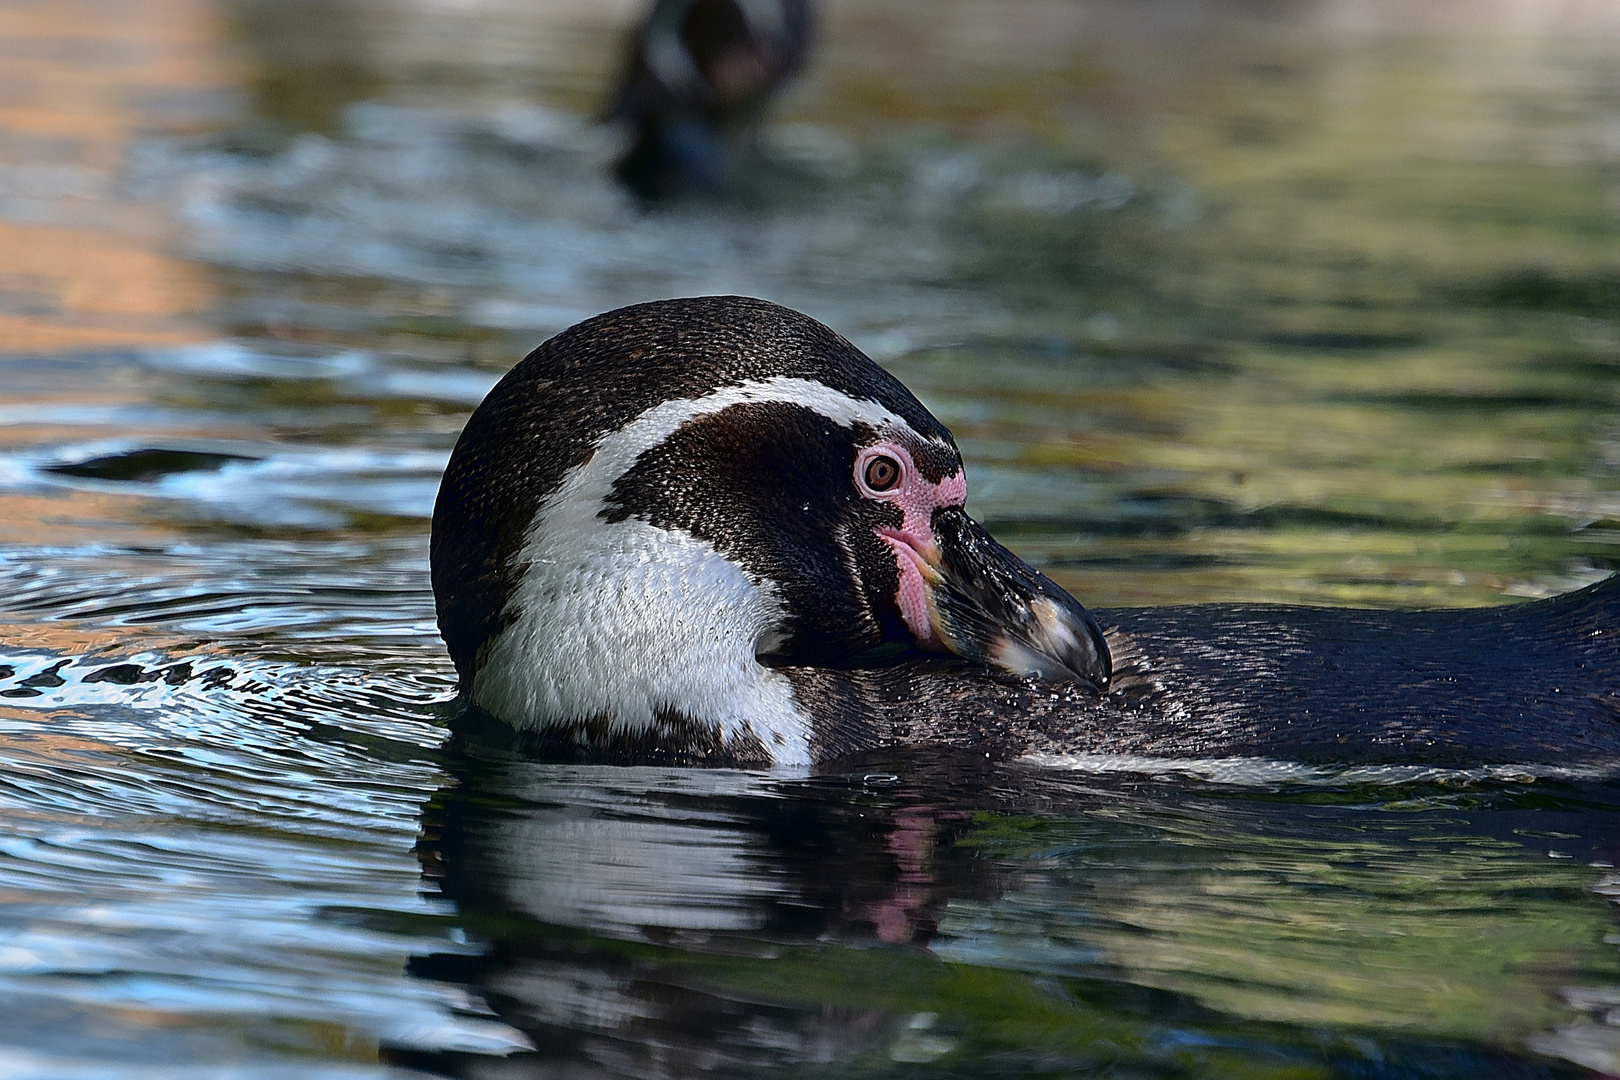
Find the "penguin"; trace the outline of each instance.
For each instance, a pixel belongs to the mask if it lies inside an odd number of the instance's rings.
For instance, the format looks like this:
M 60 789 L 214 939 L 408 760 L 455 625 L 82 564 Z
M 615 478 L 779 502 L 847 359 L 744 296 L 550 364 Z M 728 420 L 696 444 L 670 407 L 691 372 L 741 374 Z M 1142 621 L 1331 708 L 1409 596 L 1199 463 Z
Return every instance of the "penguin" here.
M 1090 755 L 1245 756 L 1308 762 L 1388 762 L 1466 766 L 1502 763 L 1595 767 L 1620 759 L 1620 587 L 1615 578 L 1552 600 L 1473 610 L 1382 611 L 1251 605 L 1201 605 L 1092 612 L 993 538 L 966 512 L 967 474 L 952 435 L 901 383 L 831 329 L 800 313 L 762 300 L 729 295 L 638 303 L 588 319 L 545 342 L 506 375 L 472 414 L 449 460 L 434 510 L 430 558 L 438 621 L 470 713 L 490 732 L 622 758 L 813 768 L 892 746 L 932 745 L 999 758 Z
M 658 0 L 631 37 L 624 75 L 606 111 L 606 119 L 629 126 L 632 141 L 614 168 L 619 180 L 643 202 L 652 203 L 685 193 L 722 191 L 728 184 L 739 145 L 759 119 L 770 98 L 804 66 L 814 26 L 810 0 Z

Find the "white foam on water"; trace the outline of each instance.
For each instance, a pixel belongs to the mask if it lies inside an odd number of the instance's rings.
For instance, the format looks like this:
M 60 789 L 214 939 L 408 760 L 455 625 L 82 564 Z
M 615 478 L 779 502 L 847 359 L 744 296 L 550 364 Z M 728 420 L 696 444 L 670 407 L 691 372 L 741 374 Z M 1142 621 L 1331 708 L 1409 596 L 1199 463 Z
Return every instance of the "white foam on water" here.
M 1122 754 L 1029 754 L 1019 760 L 1043 768 L 1093 774 L 1140 774 L 1155 777 L 1166 776 L 1239 786 L 1333 786 L 1356 785 L 1391 786 L 1432 783 L 1532 782 L 1538 780 L 1599 781 L 1620 775 L 1620 762 L 1596 763 L 1584 766 L 1559 766 L 1543 764 L 1497 764 L 1468 768 L 1450 768 L 1417 764 L 1381 764 L 1325 765 L 1256 757 L 1178 758 Z

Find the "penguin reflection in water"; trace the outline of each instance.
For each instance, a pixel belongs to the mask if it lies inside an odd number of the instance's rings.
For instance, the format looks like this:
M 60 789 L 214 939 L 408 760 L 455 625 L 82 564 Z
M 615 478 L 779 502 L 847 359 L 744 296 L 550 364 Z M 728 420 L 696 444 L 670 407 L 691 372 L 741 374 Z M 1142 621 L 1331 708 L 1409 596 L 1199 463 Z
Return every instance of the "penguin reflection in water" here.
M 1091 612 L 995 541 L 966 513 L 967 479 L 952 436 L 899 382 L 826 326 L 774 304 L 737 296 L 639 304 L 590 319 L 549 340 L 507 374 L 470 418 L 448 465 L 433 518 L 432 571 L 440 626 L 472 710 L 464 723 L 539 741 L 581 746 L 621 759 L 648 754 L 697 761 L 811 766 L 894 745 L 954 746 L 998 757 L 1097 753 L 1192 757 L 1244 755 L 1305 761 L 1597 765 L 1620 761 L 1620 588 L 1613 579 L 1554 600 L 1478 610 L 1388 612 L 1228 604 Z
M 905 1036 L 909 1012 L 877 989 L 852 990 L 851 981 L 901 981 L 923 1009 L 940 978 L 926 952 L 852 949 L 840 954 L 862 972 L 845 971 L 837 1000 L 825 1001 L 825 949 L 833 941 L 920 945 L 933 938 L 946 898 L 990 900 L 996 893 L 983 860 L 950 842 L 970 827 L 971 813 L 912 806 L 917 797 L 890 784 L 786 780 L 728 769 L 694 774 L 701 788 L 686 788 L 666 770 L 563 766 L 492 755 L 450 755 L 453 777 L 425 809 L 419 853 L 427 880 L 484 941 L 482 951 L 452 950 L 412 958 L 412 975 L 465 987 L 526 1036 L 534 1050 L 507 1058 L 499 1076 L 639 1077 L 753 1076 L 775 1067 L 854 1065 Z M 391 1063 L 469 1076 L 442 1061 L 400 1055 Z M 980 758 L 961 762 L 966 774 L 985 775 L 987 763 Z M 761 990 L 761 979 L 794 991 Z
M 1500 959 L 1537 949 L 1540 986 L 1584 976 L 1582 935 L 1602 914 L 1549 931 L 1545 904 L 1524 904 L 1520 883 L 1545 882 L 1546 795 L 1444 803 L 1445 845 L 1434 844 L 1434 814 L 1414 814 L 1407 799 L 1371 794 L 1349 806 L 1308 806 L 1263 787 L 1244 798 L 1231 788 L 1070 773 L 931 748 L 871 757 L 858 773 L 797 778 L 742 771 L 588 766 L 539 761 L 478 749 L 446 755 L 447 781 L 424 808 L 419 853 L 426 879 L 475 941 L 412 957 L 412 975 L 463 987 L 524 1036 L 530 1048 L 501 1058 L 386 1050 L 389 1063 L 461 1077 L 603 1078 L 768 1077 L 793 1068 L 817 1077 L 915 1075 L 915 1064 L 950 1052 L 948 1075 L 1186 1077 L 1203 1048 L 1222 1048 L 1209 1072 L 1366 1077 L 1370 1034 L 1387 1058 L 1379 1077 L 1561 1077 L 1500 1032 L 1473 1043 L 1431 1018 L 1453 1016 L 1458 984 L 1480 1003 L 1524 997 L 1524 967 Z M 1620 849 L 1612 792 L 1564 785 L 1558 846 L 1577 866 Z M 1410 909 L 1395 921 L 1417 935 L 1388 946 L 1390 913 L 1408 903 L 1437 917 L 1425 933 Z M 1336 979 L 1348 947 L 1378 957 L 1365 971 Z M 1250 979 L 1231 968 L 1232 955 L 1260 955 Z M 1353 865 L 1322 853 L 1341 842 Z M 1253 1016 L 1310 1018 L 1263 1026 Z M 1254 866 L 1290 867 L 1275 881 Z M 1342 1027 L 1344 1015 L 1384 1018 Z
M 812 29 L 811 0 L 659 0 L 632 37 L 626 74 L 608 110 L 607 119 L 626 124 L 633 141 L 617 164 L 617 175 L 640 199 L 653 201 L 688 192 L 714 192 L 726 187 L 738 152 L 745 147 L 770 97 L 804 65 Z

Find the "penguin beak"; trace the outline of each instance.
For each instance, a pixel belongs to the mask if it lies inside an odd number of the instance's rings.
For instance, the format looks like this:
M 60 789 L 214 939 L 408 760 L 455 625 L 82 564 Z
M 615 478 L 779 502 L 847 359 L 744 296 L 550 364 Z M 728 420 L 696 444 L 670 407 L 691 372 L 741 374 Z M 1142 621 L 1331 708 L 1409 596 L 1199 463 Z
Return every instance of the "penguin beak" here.
M 936 510 L 932 522 L 936 545 L 917 551 L 916 563 L 926 585 L 929 621 L 942 646 L 961 657 L 999 667 L 1017 675 L 1055 681 L 1077 681 L 1105 693 L 1111 677 L 1111 658 L 1103 633 L 1091 615 L 1066 592 L 1001 545 L 959 507 Z

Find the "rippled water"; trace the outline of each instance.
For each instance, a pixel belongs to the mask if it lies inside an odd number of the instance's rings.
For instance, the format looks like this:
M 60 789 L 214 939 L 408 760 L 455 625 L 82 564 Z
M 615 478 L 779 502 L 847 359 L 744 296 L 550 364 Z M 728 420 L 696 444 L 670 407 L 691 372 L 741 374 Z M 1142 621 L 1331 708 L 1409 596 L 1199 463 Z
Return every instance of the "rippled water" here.
M 1491 604 L 1568 589 L 1610 571 L 1620 524 L 1620 24 L 1606 6 L 958 2 L 830 6 L 813 70 L 787 97 L 734 198 L 644 213 L 602 179 L 615 137 L 592 124 L 632 8 L 561 4 L 41 0 L 0 14 L 0 904 L 0 1077 L 365 1076 L 1007 1075 L 1467 1077 L 1620 1074 L 1619 787 L 1588 771 L 1337 769 L 1284 762 L 1071 758 L 1003 765 L 900 754 L 824 777 L 544 764 L 445 742 L 455 681 L 434 629 L 425 537 L 437 477 L 466 413 L 518 355 L 581 316 L 649 296 L 732 291 L 768 296 L 828 320 L 906 380 L 958 435 L 969 461 L 972 509 L 1007 542 L 1095 606 L 1242 599 L 1394 605 Z

